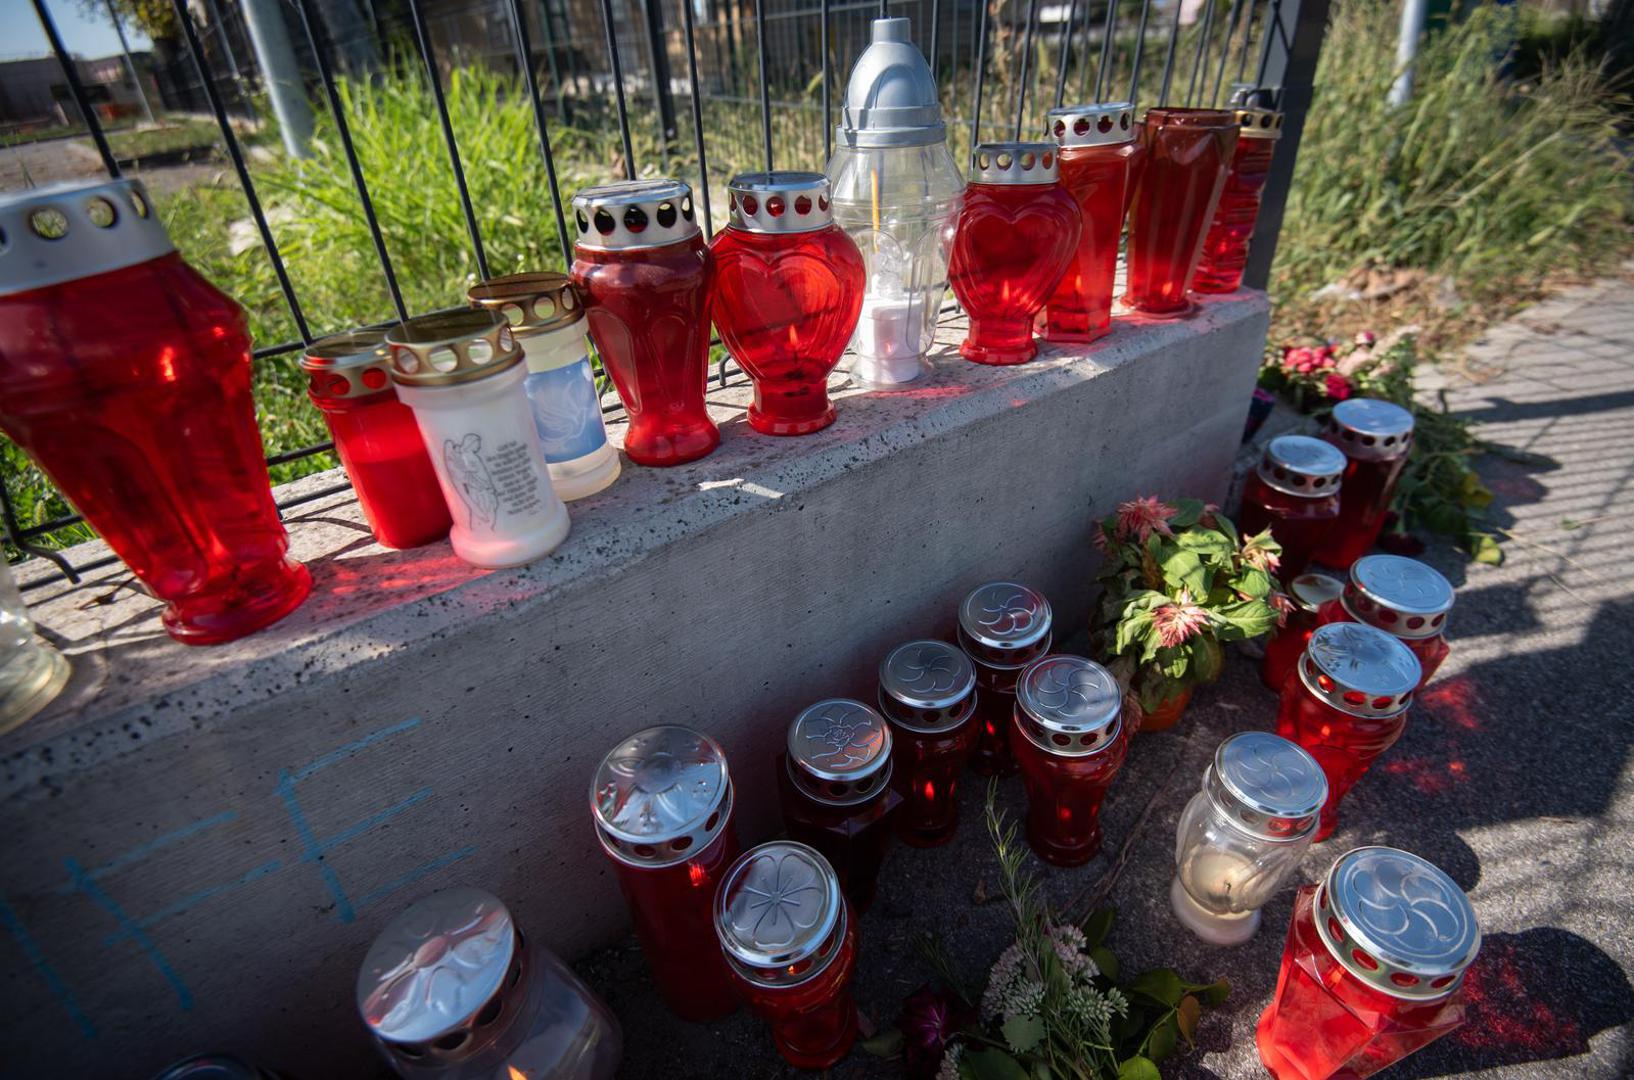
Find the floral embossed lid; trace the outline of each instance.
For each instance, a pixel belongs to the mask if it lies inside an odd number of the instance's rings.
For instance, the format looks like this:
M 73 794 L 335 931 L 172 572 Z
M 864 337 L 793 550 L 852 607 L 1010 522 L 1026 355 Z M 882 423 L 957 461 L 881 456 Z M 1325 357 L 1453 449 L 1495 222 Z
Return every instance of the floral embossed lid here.
M 838 878 L 828 861 L 813 848 L 791 841 L 776 841 L 754 848 L 740 857 L 723 878 L 715 902 L 715 929 L 729 962 L 742 974 L 757 982 L 785 985 L 814 976 L 837 948 L 846 913 Z

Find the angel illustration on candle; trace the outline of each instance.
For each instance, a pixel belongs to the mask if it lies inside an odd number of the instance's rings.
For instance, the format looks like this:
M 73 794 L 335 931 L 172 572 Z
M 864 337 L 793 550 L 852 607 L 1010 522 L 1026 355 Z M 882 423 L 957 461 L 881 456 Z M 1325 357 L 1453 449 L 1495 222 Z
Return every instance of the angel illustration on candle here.
M 443 452 L 444 464 L 456 490 L 470 511 L 472 529 L 480 525 L 492 529 L 496 527 L 499 508 L 499 498 L 497 489 L 480 454 L 482 443 L 479 434 L 467 433 L 459 443 L 445 438 Z

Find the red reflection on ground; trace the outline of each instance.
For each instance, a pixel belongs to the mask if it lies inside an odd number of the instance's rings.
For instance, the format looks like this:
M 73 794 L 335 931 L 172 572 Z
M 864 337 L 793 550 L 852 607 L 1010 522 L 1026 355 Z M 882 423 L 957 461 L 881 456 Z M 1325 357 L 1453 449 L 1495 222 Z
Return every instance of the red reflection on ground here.
M 1398 756 L 1383 763 L 1383 770 L 1390 775 L 1404 778 L 1420 792 L 1427 795 L 1437 795 L 1445 793 L 1457 783 L 1461 783 L 1467 779 L 1466 768 L 1462 761 L 1456 760 L 1442 764 L 1418 757 Z
M 1468 1021 L 1450 1037 L 1460 1044 L 1471 1049 L 1498 1050 L 1524 1055 L 1523 1060 L 1537 1060 L 1569 1056 L 1585 1052 L 1589 1048 L 1575 1018 L 1558 1011 L 1538 996 L 1541 987 L 1529 986 L 1523 973 L 1528 967 L 1512 939 L 1487 938 L 1479 956 L 1465 976 L 1464 991 L 1468 1008 Z
M 1459 676 L 1442 680 L 1419 692 L 1419 703 L 1461 728 L 1472 731 L 1480 729 L 1482 723 L 1479 716 L 1481 702 L 1473 683 L 1467 676 Z

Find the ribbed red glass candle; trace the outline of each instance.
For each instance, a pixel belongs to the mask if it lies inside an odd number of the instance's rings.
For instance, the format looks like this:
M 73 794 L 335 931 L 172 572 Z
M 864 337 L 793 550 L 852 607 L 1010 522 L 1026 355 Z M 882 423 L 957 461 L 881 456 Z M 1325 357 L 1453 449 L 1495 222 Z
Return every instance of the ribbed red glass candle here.
M 185 644 L 212 644 L 236 639 L 281 618 L 303 602 L 312 587 L 308 570 L 287 555 L 288 541 L 272 497 L 251 391 L 251 342 L 243 309 L 202 277 L 176 254 L 139 181 L 110 181 L 72 189 L 19 192 L 0 200 L 0 228 L 8 246 L 0 265 L 0 426 L 36 463 L 150 591 L 166 604 L 162 618 L 167 633 Z
M 1248 537 L 1268 528 L 1282 548 L 1279 571 L 1283 581 L 1290 581 L 1306 571 L 1319 546 L 1325 542 L 1338 521 L 1340 483 L 1345 467 L 1344 456 L 1322 441 L 1304 436 L 1281 436 L 1269 442 L 1255 471 L 1245 480 L 1237 522 L 1240 534 Z
M 932 847 L 951 841 L 957 826 L 957 790 L 960 777 L 976 747 L 980 727 L 976 719 L 976 672 L 970 659 L 959 648 L 941 641 L 924 640 L 905 643 L 892 650 L 880 664 L 879 711 L 889 720 L 892 732 L 893 784 L 903 801 L 896 815 L 896 835 L 914 847 Z
M 1272 95 L 1249 84 L 1234 84 L 1231 107 L 1239 128 L 1239 137 L 1216 212 L 1205 239 L 1193 287 L 1197 292 L 1218 294 L 1236 292 L 1241 283 L 1265 185 L 1281 132 L 1283 115 L 1270 106 Z
M 1049 651 L 1052 640 L 1052 610 L 1046 598 L 1035 590 L 1014 582 L 999 581 L 982 584 L 963 597 L 958 612 L 957 643 L 975 665 L 977 678 L 976 721 L 979 725 L 977 749 L 971 763 L 974 771 L 983 776 L 1009 775 L 1017 769 L 1009 743 L 1018 679 L 1027 665 Z
M 1411 454 L 1415 422 L 1411 411 L 1385 400 L 1353 397 L 1334 405 L 1322 437 L 1340 449 L 1348 459 L 1340 499 L 1339 521 L 1317 550 L 1317 557 L 1334 568 L 1347 568 L 1374 547 L 1391 507 L 1399 481 Z
M 1339 622 L 1360 622 L 1393 635 L 1417 657 L 1422 670 L 1420 687 L 1427 683 L 1451 652 L 1444 635 L 1447 616 L 1455 598 L 1451 584 L 1433 568 L 1415 560 L 1393 555 L 1368 555 L 1354 562 L 1341 596 L 1325 601 L 1317 613 L 1318 625 Z
M 1295 606 L 1265 645 L 1260 670 L 1261 681 L 1269 689 L 1280 694 L 1288 678 L 1292 676 L 1314 630 L 1321 622 L 1319 611 L 1325 603 L 1338 597 L 1343 588 L 1342 581 L 1323 574 L 1305 573 L 1289 581 L 1289 597 Z
M 972 175 L 957 224 L 949 272 L 950 284 L 968 317 L 967 335 L 960 347 L 961 356 L 978 363 L 1004 365 L 1024 363 L 1037 354 L 1033 335 L 1035 318 L 1069 267 L 1080 233 L 1080 213 L 1071 196 L 1059 186 L 1055 145 L 1047 143 L 993 143 L 976 147 Z
M 632 461 L 649 466 L 675 466 L 707 455 L 719 445 L 720 433 L 707 412 L 705 393 L 708 370 L 713 261 L 695 222 L 690 187 L 676 180 L 622 182 L 584 190 L 573 199 L 578 230 L 571 277 L 584 302 L 589 334 L 629 416 L 623 448 Z
M 1127 250 L 1127 280 L 1123 305 L 1147 316 L 1176 316 L 1189 313 L 1194 305 L 1188 294 L 1209 223 L 1215 212 L 1239 135 L 1233 114 L 1226 110 L 1153 108 L 1144 116 L 1145 165 L 1132 209 Z
M 1082 227 L 1078 244 L 1068 268 L 1045 306 L 1042 337 L 1053 342 L 1082 343 L 1096 340 L 1110 330 L 1114 282 L 1130 158 L 1126 150 L 1133 144 L 1132 106 L 1128 103 L 1108 103 L 1052 109 L 1046 119 L 1050 135 L 1058 142 L 1060 183 L 1079 206 Z

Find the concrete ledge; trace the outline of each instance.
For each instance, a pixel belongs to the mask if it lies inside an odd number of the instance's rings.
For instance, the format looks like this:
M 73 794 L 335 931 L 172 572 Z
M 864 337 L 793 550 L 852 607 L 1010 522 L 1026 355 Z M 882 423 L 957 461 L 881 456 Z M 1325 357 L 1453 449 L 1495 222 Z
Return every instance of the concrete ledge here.
M 587 773 L 617 737 L 660 720 L 693 724 L 719 737 L 734 764 L 745 841 L 776 830 L 771 761 L 790 715 L 820 695 L 870 696 L 878 656 L 908 635 L 950 635 L 955 600 L 980 580 L 1014 575 L 1049 594 L 1064 635 L 1083 623 L 1094 565 L 1088 527 L 1116 501 L 1144 491 L 1221 498 L 1227 484 L 1268 322 L 1262 295 L 1205 302 L 1200 315 L 1179 323 L 1122 322 L 1112 336 L 1076 355 L 1053 350 L 1021 369 L 985 369 L 957 359 L 958 320 L 944 327 L 936 376 L 924 389 L 894 396 L 841 391 L 838 423 L 817 437 L 775 440 L 747 429 L 743 384 L 710 394 L 725 437 L 716 455 L 673 471 L 631 468 L 611 490 L 571 506 L 574 532 L 555 556 L 516 571 L 479 572 L 455 560 L 446 544 L 400 553 L 373 546 L 350 494 L 313 502 L 290 515 L 292 548 L 315 572 L 313 599 L 281 625 L 226 647 L 188 650 L 163 635 L 155 606 L 119 568 L 28 592 L 43 632 L 74 659 L 75 679 L 57 706 L 0 741 L 0 798 L 9 825 L 0 857 L 0 951 L 8 975 L 0 1038 L 7 1075 L 142 1075 L 190 1049 L 226 1046 L 303 1075 L 361 1075 L 373 1058 L 350 1010 L 355 965 L 377 926 L 414 894 L 461 880 L 504 895 L 522 923 L 570 958 L 621 933 L 625 914 L 586 819 Z

